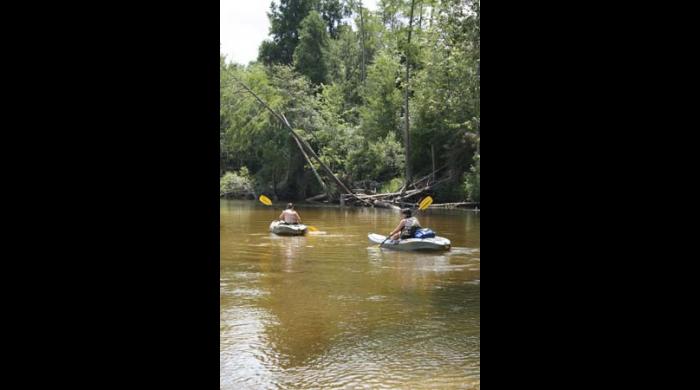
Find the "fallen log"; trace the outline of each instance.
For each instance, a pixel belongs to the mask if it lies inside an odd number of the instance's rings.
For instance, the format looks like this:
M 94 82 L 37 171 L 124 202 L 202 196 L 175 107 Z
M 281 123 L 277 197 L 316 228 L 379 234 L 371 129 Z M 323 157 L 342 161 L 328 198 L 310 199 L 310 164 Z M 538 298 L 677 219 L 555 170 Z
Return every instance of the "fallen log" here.
M 255 196 L 253 192 L 245 191 L 229 191 L 227 192 L 220 192 L 220 198 L 228 198 L 249 199 L 255 199 Z
M 479 206 L 480 204 L 477 202 L 453 202 L 455 203 L 450 203 L 432 204 L 427 208 L 459 208 Z
M 418 190 L 406 191 L 406 193 L 402 196 L 397 199 L 398 200 L 405 200 L 412 197 L 423 193 L 430 189 L 430 187 L 428 187 Z
M 327 194 L 325 193 L 321 193 L 323 194 L 316 195 L 305 199 L 306 202 L 312 202 L 321 200 L 327 197 Z
M 374 207 L 381 208 L 386 208 L 399 210 L 401 209 L 400 207 L 389 202 L 388 202 L 376 200 L 374 202 L 373 200 Z
M 408 208 L 418 208 L 418 204 L 415 202 L 405 202 L 399 201 L 394 203 L 398 204 L 400 206 Z
M 400 194 L 398 193 L 383 193 L 381 194 L 374 194 L 370 195 L 366 194 L 355 194 L 356 197 L 363 199 L 368 199 L 381 198 L 394 196 L 398 196 Z
M 355 194 L 356 197 L 362 199 L 386 198 L 391 197 L 396 197 L 401 195 L 401 192 L 396 192 L 392 193 L 386 193 L 369 195 L 363 194 Z M 424 189 L 412 190 L 405 192 L 404 198 L 412 196 L 425 191 L 429 189 L 429 186 Z

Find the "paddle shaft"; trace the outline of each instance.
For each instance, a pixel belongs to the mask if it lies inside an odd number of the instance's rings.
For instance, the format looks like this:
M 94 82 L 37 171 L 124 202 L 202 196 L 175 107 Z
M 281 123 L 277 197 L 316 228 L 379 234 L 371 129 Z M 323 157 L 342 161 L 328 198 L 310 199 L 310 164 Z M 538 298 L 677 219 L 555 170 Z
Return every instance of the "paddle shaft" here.
M 389 236 L 388 235 L 385 239 L 379 246 L 380 247 L 391 237 Z

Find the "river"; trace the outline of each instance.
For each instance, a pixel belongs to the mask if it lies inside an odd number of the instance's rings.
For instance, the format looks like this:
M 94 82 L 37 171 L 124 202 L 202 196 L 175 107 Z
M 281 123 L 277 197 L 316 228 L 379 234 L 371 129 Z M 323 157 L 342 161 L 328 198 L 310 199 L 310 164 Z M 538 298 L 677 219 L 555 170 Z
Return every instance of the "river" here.
M 221 200 L 220 207 L 220 384 L 222 389 L 340 389 L 363 388 L 423 389 L 477 389 L 480 385 L 480 213 L 466 210 L 424 210 L 415 213 L 423 226 L 452 241 L 451 251 L 442 253 L 404 252 L 381 249 L 368 241 L 367 234 L 373 232 L 386 235 L 399 221 L 398 211 L 385 209 L 328 207 L 301 205 L 296 208 L 305 223 L 319 229 L 301 237 L 279 237 L 268 232 L 269 223 L 284 209 L 280 203 L 269 207 L 253 201 Z

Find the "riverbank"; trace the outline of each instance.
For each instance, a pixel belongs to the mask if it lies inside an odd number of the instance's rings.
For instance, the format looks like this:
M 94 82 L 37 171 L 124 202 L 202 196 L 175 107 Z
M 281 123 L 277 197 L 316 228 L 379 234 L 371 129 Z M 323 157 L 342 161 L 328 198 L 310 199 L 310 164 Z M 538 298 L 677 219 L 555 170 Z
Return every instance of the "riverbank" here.
M 369 206 L 363 206 L 360 204 L 347 204 L 343 205 L 338 202 L 314 202 L 303 201 L 299 202 L 293 202 L 297 207 L 330 208 L 341 208 L 362 209 L 375 208 L 392 209 L 393 207 L 387 207 L 379 205 Z M 438 211 L 449 211 L 453 210 L 457 211 L 480 212 L 480 204 L 475 202 L 462 202 L 458 203 L 433 203 L 425 210 Z M 237 198 L 229 197 L 221 197 L 220 200 L 237 201 L 248 201 L 258 203 L 260 202 L 251 196 Z M 283 209 L 289 201 L 286 200 L 273 201 L 271 208 L 279 209 Z M 417 208 L 419 204 L 405 204 L 405 207 Z M 401 207 L 395 207 L 397 210 Z

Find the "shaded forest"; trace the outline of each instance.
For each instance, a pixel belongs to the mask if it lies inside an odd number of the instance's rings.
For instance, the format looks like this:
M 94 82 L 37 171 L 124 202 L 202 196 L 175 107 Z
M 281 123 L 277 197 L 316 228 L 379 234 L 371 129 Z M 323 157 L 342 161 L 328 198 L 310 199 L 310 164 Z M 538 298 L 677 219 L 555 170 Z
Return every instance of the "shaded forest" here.
M 222 197 L 250 197 L 263 193 L 280 200 L 315 200 L 336 201 L 348 189 L 357 194 L 403 193 L 424 185 L 430 185 L 430 194 L 439 202 L 480 202 L 480 1 L 456 0 L 379 0 L 376 12 L 366 9 L 360 0 L 276 0 L 269 6 L 270 38 L 260 45 L 257 60 L 248 64 L 231 63 L 220 55 L 220 168 Z

